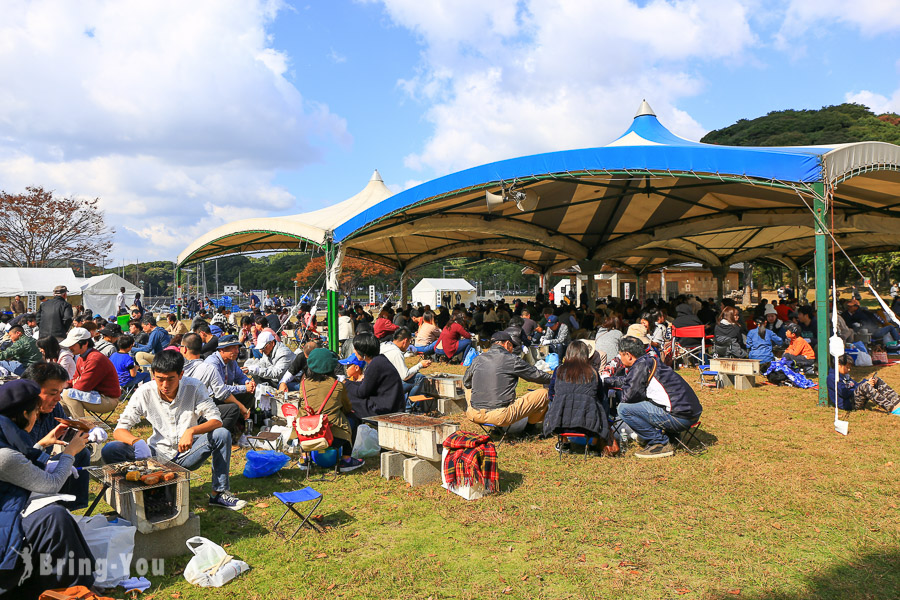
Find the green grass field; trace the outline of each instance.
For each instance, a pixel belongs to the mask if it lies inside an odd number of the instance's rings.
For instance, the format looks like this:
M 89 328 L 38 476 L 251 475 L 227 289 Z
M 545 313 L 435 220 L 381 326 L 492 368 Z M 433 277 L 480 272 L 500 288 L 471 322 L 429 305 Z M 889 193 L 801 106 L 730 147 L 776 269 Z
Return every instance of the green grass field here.
M 705 455 L 643 461 L 628 455 L 623 458 L 556 456 L 553 440 L 531 440 L 499 446 L 502 493 L 469 503 L 435 485 L 411 488 L 401 480 L 382 480 L 377 459 L 370 459 L 364 469 L 314 486 L 326 495 L 317 516 L 325 534 L 305 529 L 288 543 L 270 531 L 283 508 L 270 494 L 304 487 L 303 474 L 291 465 L 268 479 L 244 479 L 244 450 L 232 456 L 232 490 L 251 504 L 241 513 L 205 508 L 210 468 L 200 468 L 192 485 L 192 503 L 201 520 L 201 532 L 253 568 L 221 589 L 202 589 L 187 583 L 181 574 L 189 557 L 166 560 L 166 577 L 156 577 L 144 598 L 285 598 L 472 599 L 495 598 L 873 599 L 900 597 L 900 569 L 897 435 L 900 419 L 873 410 L 850 415 L 850 436 L 843 437 L 833 432 L 833 410 L 816 406 L 816 392 L 764 386 L 745 392 L 702 390 L 704 440 L 713 445 Z M 900 387 L 900 368 L 886 368 L 881 375 L 891 385 Z M 698 372 L 687 369 L 681 373 L 694 385 Z

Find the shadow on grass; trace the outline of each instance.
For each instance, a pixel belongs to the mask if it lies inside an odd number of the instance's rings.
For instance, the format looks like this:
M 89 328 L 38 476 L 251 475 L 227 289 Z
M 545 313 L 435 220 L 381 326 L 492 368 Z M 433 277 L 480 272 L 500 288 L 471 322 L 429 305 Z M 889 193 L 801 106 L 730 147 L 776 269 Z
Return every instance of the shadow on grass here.
M 525 477 L 520 473 L 506 471 L 500 470 L 500 491 L 504 493 L 508 493 L 520 487 Z
M 847 561 L 838 563 L 807 578 L 806 585 L 807 591 L 799 593 L 782 593 L 776 591 L 748 596 L 753 600 L 869 600 L 894 599 L 900 597 L 900 550 L 893 549 L 882 552 L 873 552 L 859 556 L 849 556 Z

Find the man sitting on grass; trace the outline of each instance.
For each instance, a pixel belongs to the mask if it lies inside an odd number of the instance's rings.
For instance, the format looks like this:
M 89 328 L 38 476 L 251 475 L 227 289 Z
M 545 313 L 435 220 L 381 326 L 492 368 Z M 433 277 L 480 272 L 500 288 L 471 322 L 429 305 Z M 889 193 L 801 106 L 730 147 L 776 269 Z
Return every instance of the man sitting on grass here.
M 543 388 L 529 392 L 517 398 L 516 389 L 519 378 L 538 384 L 550 384 L 552 375 L 539 370 L 513 353 L 513 342 L 508 333 L 500 331 L 492 334 L 492 348 L 476 357 L 466 371 L 463 380 L 464 388 L 472 390 L 466 417 L 478 424 L 490 423 L 505 428 L 527 416 L 528 422 L 525 433 L 535 435 L 542 433 L 541 424 L 549 406 L 549 391 Z
M 0 365 L 16 375 L 21 375 L 30 365 L 42 360 L 42 355 L 37 345 L 36 340 L 32 337 L 25 335 L 24 329 L 20 324 L 9 328 L 8 334 L 12 344 L 0 353 Z
M 845 354 L 838 359 L 837 400 L 837 407 L 843 410 L 862 410 L 870 400 L 878 407 L 882 408 L 889 414 L 900 416 L 900 395 L 875 374 L 859 382 L 854 381 L 850 376 L 850 368 L 853 363 L 849 355 Z M 827 381 L 829 401 L 833 407 L 835 403 L 835 372 L 833 368 L 828 371 Z
M 212 456 L 212 494 L 209 499 L 209 505 L 236 510 L 242 509 L 247 504 L 229 492 L 229 476 L 232 440 L 230 432 L 222 427 L 221 416 L 203 384 L 198 380 L 183 376 L 184 356 L 173 350 L 164 350 L 155 356 L 151 365 L 153 380 L 137 390 L 121 415 L 113 435 L 115 441 L 108 443 L 102 450 L 103 461 L 107 464 L 145 459 L 158 455 L 191 470 L 198 468 L 208 457 Z M 140 423 L 145 418 L 154 430 L 148 442 L 129 431 Z
M 673 456 L 674 450 L 668 434 L 676 434 L 687 430 L 700 419 L 702 407 L 696 394 L 683 378 L 656 357 L 645 352 L 645 344 L 635 337 L 625 336 L 619 342 L 619 360 L 627 370 L 626 376 L 611 376 L 604 378 L 607 388 L 621 388 L 622 392 L 617 414 L 647 444 L 645 449 L 636 453 L 635 457 L 646 459 Z

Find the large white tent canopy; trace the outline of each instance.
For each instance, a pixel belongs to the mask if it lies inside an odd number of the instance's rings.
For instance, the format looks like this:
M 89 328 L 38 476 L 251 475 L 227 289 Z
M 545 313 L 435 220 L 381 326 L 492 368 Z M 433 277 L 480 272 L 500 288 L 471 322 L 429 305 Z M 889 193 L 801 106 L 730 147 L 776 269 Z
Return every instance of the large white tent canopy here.
M 34 292 L 38 295 L 53 296 L 53 290 L 56 286 L 63 285 L 67 287 L 70 295 L 78 295 L 80 291 L 80 282 L 75 276 L 71 268 L 36 268 L 4 267 L 0 270 L 0 297 L 13 297 L 17 295 L 25 296 L 29 292 Z

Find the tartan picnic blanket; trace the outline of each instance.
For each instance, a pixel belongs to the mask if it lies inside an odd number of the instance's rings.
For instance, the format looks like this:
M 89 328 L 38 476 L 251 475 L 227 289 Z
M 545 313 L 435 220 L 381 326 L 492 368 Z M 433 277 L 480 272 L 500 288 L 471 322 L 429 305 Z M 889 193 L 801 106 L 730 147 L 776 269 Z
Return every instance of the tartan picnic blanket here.
M 448 486 L 457 487 L 463 485 L 470 486 L 474 483 L 481 482 L 487 491 L 494 492 L 499 490 L 499 474 L 496 449 L 489 435 L 479 435 L 463 432 L 455 432 L 446 438 L 442 445 L 448 452 L 443 464 L 443 472 Z

